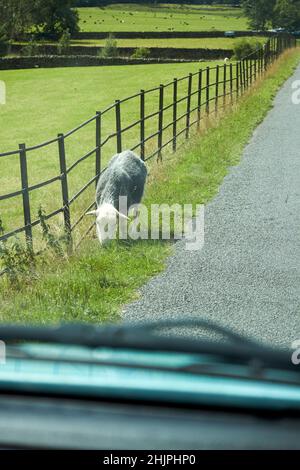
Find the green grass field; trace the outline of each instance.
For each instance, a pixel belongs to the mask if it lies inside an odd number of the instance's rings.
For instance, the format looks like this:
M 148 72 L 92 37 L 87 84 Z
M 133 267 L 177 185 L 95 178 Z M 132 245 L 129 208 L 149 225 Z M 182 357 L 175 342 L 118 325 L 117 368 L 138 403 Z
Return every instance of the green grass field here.
M 212 49 L 225 49 L 232 50 L 237 43 L 244 39 L 250 42 L 256 42 L 265 43 L 268 38 L 260 36 L 248 36 L 250 37 L 238 38 L 191 38 L 153 39 L 117 39 L 117 47 L 120 48 L 125 47 L 136 48 L 140 47 L 153 48 L 186 48 L 193 49 L 197 48 Z M 71 46 L 94 47 L 103 47 L 106 41 L 105 39 L 101 40 L 94 39 L 90 40 L 71 40 Z M 40 41 L 39 45 L 54 45 L 58 43 L 47 41 Z M 25 46 L 26 42 L 19 41 L 15 43 Z
M 55 137 L 60 132 L 65 133 L 94 115 L 97 110 L 102 111 L 117 99 L 121 99 L 136 93 L 141 89 L 148 89 L 170 81 L 175 77 L 180 77 L 205 67 L 207 63 L 190 63 L 186 64 L 167 64 L 130 66 L 21 70 L 0 72 L 0 79 L 5 81 L 7 88 L 7 104 L 0 107 L 0 153 L 17 149 L 19 143 L 24 143 L 28 146 L 36 145 Z M 45 148 L 31 152 L 28 157 L 29 184 L 33 185 L 59 174 L 59 167 L 57 143 Z M 67 165 L 71 165 L 76 160 L 95 147 L 95 124 L 94 122 L 66 140 Z M 49 212 L 61 207 L 61 191 L 59 182 L 55 182 L 51 186 L 31 192 L 32 218 L 36 219 L 40 203 Z M 0 158 L 1 194 L 11 192 L 20 189 L 20 176 L 18 156 Z M 22 201 L 20 196 L 14 200 L 1 201 L 0 215 L 7 231 L 23 225 L 22 212 Z M 95 168 L 93 155 L 77 167 L 69 176 L 70 196 L 74 194 L 90 179 L 94 176 Z M 130 124 L 139 119 L 139 98 L 135 99 L 122 105 L 122 127 Z M 115 112 L 111 111 L 102 118 L 103 129 L 102 139 L 115 131 Z M 123 139 L 123 148 L 131 148 L 140 141 L 139 126 L 125 133 Z M 80 214 L 94 198 L 93 187 L 73 207 L 74 214 Z M 146 95 L 146 115 L 158 110 L 158 91 Z M 102 157 L 104 165 L 116 152 L 116 139 L 114 138 L 104 147 Z M 156 132 L 158 117 L 147 120 L 146 129 L 146 136 Z M 187 95 L 187 79 L 178 85 L 178 97 Z M 165 91 L 165 105 L 172 102 L 172 87 Z M 184 100 L 178 107 L 178 116 L 184 113 L 187 107 Z M 171 121 L 171 109 L 165 113 L 165 122 Z M 149 155 L 154 142 L 149 141 L 147 148 Z M 192 103 L 194 107 L 197 99 L 195 94 Z M 212 83 L 214 79 L 212 71 L 211 77 Z
M 117 39 L 117 47 L 120 48 L 124 47 L 133 48 L 145 47 L 148 48 L 168 48 L 209 49 L 225 49 L 232 50 L 237 43 L 243 39 L 255 43 L 259 42 L 262 44 L 268 39 L 260 36 L 251 37 L 239 38 L 197 38 L 185 39 L 181 38 L 163 39 Z M 71 40 L 71 46 L 94 47 L 101 47 L 105 46 L 106 39 L 98 40 Z M 44 41 L 40 41 L 40 45 L 55 45 L 55 42 Z M 14 44 L 20 44 L 25 46 L 26 42 L 17 42 Z
M 71 321 L 101 322 L 118 320 L 120 308 L 124 303 L 137 298 L 137 289 L 143 285 L 149 277 L 163 270 L 166 258 L 172 249 L 169 243 L 143 241 L 115 244 L 101 249 L 97 240 L 87 240 L 77 253 L 66 260 L 50 260 L 45 264 L 38 266 L 34 275 L 25 277 L 19 285 L 10 286 L 5 278 L 0 279 L 0 288 L 1 304 L 0 320 L 5 322 L 42 323 L 53 323 Z M 276 91 L 291 74 L 300 60 L 299 50 L 289 52 L 273 66 L 265 79 L 240 101 L 239 105 L 218 121 L 212 121 L 212 127 L 202 134 L 193 138 L 187 146 L 160 165 L 151 177 L 151 182 L 147 188 L 145 203 L 149 206 L 153 203 L 205 203 L 215 195 L 229 167 L 238 163 L 243 150 L 255 128 L 262 120 L 270 108 Z
M 248 29 L 247 20 L 240 9 L 227 7 L 218 7 L 178 5 L 165 5 L 154 7 L 143 5 L 132 4 L 126 5 L 112 5 L 107 7 L 89 8 L 79 8 L 80 22 L 80 29 L 87 32 L 94 31 L 160 31 L 190 31 L 231 30 L 244 30 Z
M 233 49 L 236 43 L 238 43 L 242 38 L 225 38 L 192 38 L 191 39 L 185 38 L 159 39 L 117 39 L 117 47 L 146 47 L 148 48 L 155 47 L 184 48 L 190 48 L 192 49 L 197 48 L 220 49 Z M 90 46 L 105 46 L 105 40 L 73 40 L 71 45 Z M 265 42 L 266 38 L 259 36 L 243 38 L 244 40 L 255 42 Z

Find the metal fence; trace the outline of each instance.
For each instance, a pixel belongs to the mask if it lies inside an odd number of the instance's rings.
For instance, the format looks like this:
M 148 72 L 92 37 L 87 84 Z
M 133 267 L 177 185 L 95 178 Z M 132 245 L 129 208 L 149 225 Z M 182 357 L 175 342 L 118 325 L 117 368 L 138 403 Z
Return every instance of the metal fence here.
M 191 128 L 195 125 L 199 129 L 203 120 L 212 113 L 218 113 L 219 109 L 235 101 L 246 92 L 284 50 L 296 46 L 296 41 L 293 37 L 280 35 L 270 38 L 266 44 L 251 55 L 237 62 L 201 69 L 184 77 L 176 78 L 169 83 L 147 90 L 142 90 L 137 94 L 115 102 L 104 110 L 99 112 L 76 128 L 65 134 L 58 134 L 56 138 L 38 145 L 29 147 L 23 142 L 17 150 L 0 154 L 0 158 L 9 157 L 9 159 L 16 157 L 19 161 L 20 176 L 19 189 L 0 195 L 0 203 L 21 197 L 23 225 L 1 234 L 0 243 L 23 233 L 28 246 L 33 249 L 35 240 L 32 229 L 40 225 L 40 218 L 33 218 L 31 202 L 34 193 L 42 188 L 48 187 L 50 199 L 55 194 L 51 192 L 51 185 L 58 182 L 61 205 L 46 213 L 45 220 L 59 216 L 72 247 L 75 231 L 79 232 L 79 242 L 92 230 L 93 224 L 82 230 L 85 213 L 95 205 L 92 194 L 87 206 L 79 213 L 73 209 L 75 202 L 84 196 L 88 189 L 94 190 L 101 172 L 105 170 L 103 154 L 106 146 L 109 150 L 109 156 L 124 149 L 124 135 L 131 133 L 131 150 L 139 152 L 141 159 L 147 161 L 155 157 L 161 161 L 166 146 L 176 151 L 180 136 L 185 139 L 189 138 Z M 35 184 L 29 184 L 28 160 L 35 151 L 44 153 L 47 147 L 57 145 L 58 174 Z M 87 126 L 93 125 L 93 144 L 91 149 L 69 164 L 66 143 Z M 71 195 L 69 181 L 72 173 L 79 169 L 83 162 L 87 162 L 93 174 L 86 183 Z M 125 123 L 126 115 L 123 111 L 125 104 L 134 101 L 135 117 L 133 122 Z M 104 121 L 109 112 L 114 114 L 114 130 L 104 134 Z M 153 110 L 147 113 L 147 103 L 151 97 Z

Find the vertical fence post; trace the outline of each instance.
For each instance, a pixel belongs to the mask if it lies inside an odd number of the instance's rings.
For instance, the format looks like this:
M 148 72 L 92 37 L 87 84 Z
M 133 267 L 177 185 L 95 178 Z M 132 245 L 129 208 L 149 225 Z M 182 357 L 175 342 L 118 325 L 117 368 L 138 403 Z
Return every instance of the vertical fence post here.
M 246 76 L 246 64 L 245 66 L 246 60 L 244 59 L 242 60 L 243 72 L 243 90 L 245 91 L 247 87 Z
M 69 249 L 71 249 L 72 243 L 71 222 L 69 202 L 68 183 L 66 162 L 65 139 L 63 134 L 58 134 L 59 159 L 60 163 L 61 182 L 62 194 L 63 209 L 64 219 L 64 225 L 66 234 L 68 238 L 69 244 Z
M 140 148 L 141 158 L 144 162 L 145 158 L 145 91 L 141 89 L 140 96 L 140 143 L 141 141 Z
M 202 69 L 199 70 L 198 79 L 198 101 L 197 106 L 198 104 L 197 113 L 197 126 L 198 130 L 200 128 L 201 118 L 201 109 L 202 91 Z
M 236 96 L 238 99 L 239 95 L 239 85 L 240 87 L 239 80 L 239 62 L 237 62 L 236 65 Z
M 20 154 L 19 152 L 20 160 L 20 167 L 22 192 L 23 208 L 24 221 L 26 242 L 28 248 L 32 249 L 32 235 L 31 216 L 28 185 L 28 180 L 27 161 L 26 148 L 25 144 L 20 144 L 19 146 Z
M 177 91 L 178 87 L 177 78 L 174 78 L 173 83 L 173 149 L 174 153 L 176 151 L 177 141 Z
M 239 63 L 240 82 L 241 90 L 241 94 L 243 94 L 245 89 L 244 82 L 243 67 L 243 63 L 241 60 Z
M 240 93 L 242 96 L 243 92 L 243 88 L 242 73 L 242 64 L 240 60 L 238 63 L 238 69 L 239 81 L 239 85 Z
M 216 67 L 216 73 L 215 96 L 215 112 L 216 114 L 218 110 L 218 106 L 219 90 L 219 72 L 220 68 L 218 64 Z
M 161 84 L 159 88 L 159 109 L 158 130 L 158 154 L 157 159 L 161 161 L 162 159 L 162 155 L 163 135 L 163 116 L 164 96 L 164 85 Z
M 122 151 L 122 142 L 121 123 L 121 115 L 120 100 L 116 100 L 115 104 L 116 118 L 116 125 L 117 143 L 117 153 L 121 153 Z
M 210 69 L 208 66 L 206 69 L 206 113 L 208 117 L 210 110 Z
M 264 68 L 265 72 L 267 70 L 268 62 L 268 54 L 269 46 L 269 42 L 267 42 L 264 50 Z
M 273 45 L 274 37 L 272 37 L 270 43 L 270 64 L 272 64 L 273 60 Z
M 101 112 L 96 111 L 96 157 L 95 166 L 96 184 L 96 188 L 100 176 L 101 170 Z
M 251 76 L 252 70 L 251 66 L 252 68 L 252 63 L 251 59 L 247 59 L 247 63 L 248 75 L 247 74 L 248 80 L 247 78 L 248 83 L 248 87 L 250 87 L 251 83 Z
M 230 90 L 231 104 L 233 101 L 233 65 L 231 62 L 230 67 Z
M 185 135 L 187 140 L 189 137 L 190 119 L 191 100 L 192 86 L 192 77 L 193 77 L 192 73 L 189 74 L 188 83 L 188 89 L 187 102 L 186 121 L 186 131 Z
M 226 100 L 227 84 L 227 66 L 225 62 L 224 66 L 223 81 L 223 104 L 225 107 Z

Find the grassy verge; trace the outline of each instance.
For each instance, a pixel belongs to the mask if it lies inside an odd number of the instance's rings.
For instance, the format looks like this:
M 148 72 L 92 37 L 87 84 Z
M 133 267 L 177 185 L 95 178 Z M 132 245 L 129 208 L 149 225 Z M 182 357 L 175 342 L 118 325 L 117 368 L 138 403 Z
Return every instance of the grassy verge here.
M 34 277 L 26 277 L 17 289 L 10 285 L 3 278 L 0 284 L 1 302 L 1 321 L 41 322 L 74 321 L 85 321 L 100 322 L 119 319 L 119 311 L 123 304 L 137 297 L 137 289 L 150 277 L 164 269 L 165 260 L 172 251 L 172 245 L 167 243 L 143 241 L 134 243 L 120 244 L 114 243 L 106 248 L 100 248 L 97 240 L 87 240 L 78 252 L 68 259 L 61 261 L 47 258 L 37 267 Z M 300 59 L 300 50 L 286 52 L 270 70 L 264 79 L 231 110 L 218 121 L 214 119 L 200 135 L 195 135 L 188 145 L 175 155 L 166 159 L 157 170 L 153 169 L 145 199 L 145 204 L 158 203 L 206 203 L 215 195 L 230 166 L 238 163 L 245 145 L 256 127 L 262 120 L 271 106 L 273 97 L 278 89 L 291 74 Z

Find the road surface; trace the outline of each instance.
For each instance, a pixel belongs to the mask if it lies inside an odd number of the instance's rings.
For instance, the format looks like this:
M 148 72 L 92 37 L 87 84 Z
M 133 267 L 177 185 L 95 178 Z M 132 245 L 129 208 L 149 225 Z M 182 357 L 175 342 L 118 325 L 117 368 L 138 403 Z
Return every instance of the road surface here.
M 238 166 L 231 168 L 223 183 L 217 196 L 205 207 L 205 246 L 200 252 L 185 251 L 185 243 L 181 241 L 175 244 L 175 253 L 168 259 L 166 271 L 154 278 L 141 289 L 141 299 L 123 308 L 123 320 L 131 322 L 193 316 L 208 318 L 248 336 L 275 346 L 290 347 L 293 340 L 300 339 L 300 106 L 292 103 L 292 82 L 300 77 L 300 66 L 294 76 L 290 78 L 279 92 L 274 102 L 274 106 L 264 121 L 255 131 L 243 154 L 242 160 Z

